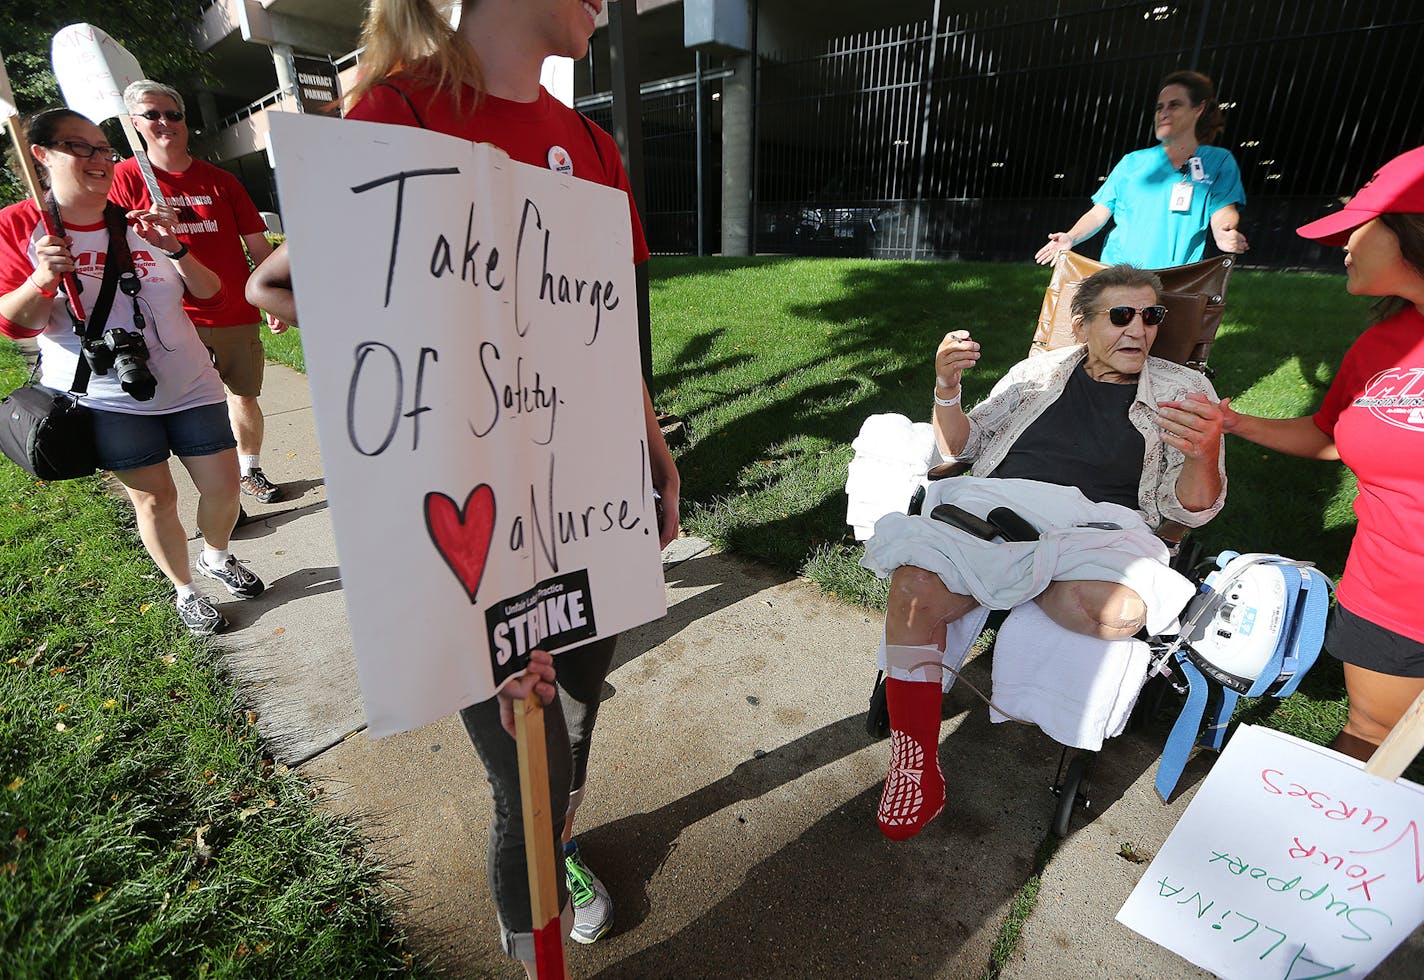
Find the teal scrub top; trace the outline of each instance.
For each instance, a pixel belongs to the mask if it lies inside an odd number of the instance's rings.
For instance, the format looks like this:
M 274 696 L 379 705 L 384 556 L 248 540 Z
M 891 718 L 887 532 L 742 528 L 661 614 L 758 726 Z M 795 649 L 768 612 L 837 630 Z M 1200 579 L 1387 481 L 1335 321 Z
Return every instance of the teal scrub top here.
M 1203 144 L 1195 153 L 1202 161 L 1203 178 L 1195 180 L 1172 167 L 1164 148 L 1159 145 L 1127 154 L 1114 168 L 1092 199 L 1112 211 L 1115 224 L 1102 251 L 1101 261 L 1110 264 L 1127 263 L 1143 268 L 1164 268 L 1198 261 L 1203 257 L 1212 214 L 1229 204 L 1245 205 L 1246 199 L 1235 159 L 1227 149 Z M 1170 206 L 1175 185 L 1190 183 L 1193 189 L 1188 209 L 1174 212 Z

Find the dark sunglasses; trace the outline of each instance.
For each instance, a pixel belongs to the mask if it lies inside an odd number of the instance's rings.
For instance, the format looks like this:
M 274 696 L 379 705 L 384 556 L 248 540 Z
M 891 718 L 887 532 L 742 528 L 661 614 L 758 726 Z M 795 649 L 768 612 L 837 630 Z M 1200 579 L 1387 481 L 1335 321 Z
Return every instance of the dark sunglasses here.
M 97 154 L 113 163 L 119 162 L 121 158 L 117 151 L 111 146 L 95 146 L 83 141 L 75 140 L 55 140 L 40 144 L 47 147 L 58 148 L 78 158 L 90 158 Z
M 1129 306 L 1117 306 L 1096 312 L 1107 314 L 1111 323 L 1116 326 L 1123 327 L 1128 326 L 1136 315 L 1140 314 L 1145 326 L 1156 326 L 1161 324 L 1169 311 L 1166 307 L 1159 305 L 1153 305 L 1138 310 Z
M 134 114 L 139 117 L 151 121 L 156 121 L 161 118 L 171 122 L 179 122 L 183 121 L 185 117 L 185 113 L 181 111 L 171 110 L 162 110 L 151 109 L 144 112 Z

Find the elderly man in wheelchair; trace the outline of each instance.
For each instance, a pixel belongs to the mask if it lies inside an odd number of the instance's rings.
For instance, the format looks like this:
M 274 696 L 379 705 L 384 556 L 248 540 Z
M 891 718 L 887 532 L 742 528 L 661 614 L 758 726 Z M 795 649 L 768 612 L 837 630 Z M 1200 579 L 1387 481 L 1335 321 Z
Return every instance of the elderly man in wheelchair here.
M 912 837 L 943 809 L 946 795 L 938 758 L 942 682 L 946 671 L 955 673 L 992 608 L 1042 619 L 1031 654 L 1039 665 L 1054 657 L 1054 630 L 1110 641 L 1166 630 L 1194 590 L 1192 584 L 1168 567 L 1168 547 L 1155 533 L 1166 523 L 1200 527 L 1219 511 L 1226 497 L 1221 414 L 1211 383 L 1199 372 L 1149 354 L 1166 311 L 1157 275 L 1121 264 L 1084 279 L 1072 299 L 1074 344 L 1014 364 L 986 398 L 966 414 L 960 402 L 960 377 L 977 363 L 980 347 L 965 330 L 948 333 L 937 350 L 933 430 L 944 459 L 972 465 L 969 476 L 930 484 L 921 515 L 890 514 L 877 521 L 862 563 L 891 580 L 883 657 L 892 740 L 892 761 L 877 815 L 883 833 L 894 840 Z

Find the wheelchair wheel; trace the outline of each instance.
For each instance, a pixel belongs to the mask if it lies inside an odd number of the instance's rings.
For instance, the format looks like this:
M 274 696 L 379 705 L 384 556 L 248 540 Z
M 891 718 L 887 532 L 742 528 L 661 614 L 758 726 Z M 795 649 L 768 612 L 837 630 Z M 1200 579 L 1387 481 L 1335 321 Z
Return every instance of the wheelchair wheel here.
M 1052 828 L 1055 835 L 1060 838 L 1066 838 L 1069 832 L 1072 815 L 1081 794 L 1086 794 L 1090 786 L 1085 778 L 1089 757 L 1080 754 L 1071 760 L 1061 782 L 1055 787 L 1058 797 Z
M 872 738 L 881 739 L 888 737 L 890 730 L 890 724 L 885 684 L 885 677 L 883 673 L 877 673 L 877 677 L 869 699 L 869 704 L 866 720 L 866 731 Z

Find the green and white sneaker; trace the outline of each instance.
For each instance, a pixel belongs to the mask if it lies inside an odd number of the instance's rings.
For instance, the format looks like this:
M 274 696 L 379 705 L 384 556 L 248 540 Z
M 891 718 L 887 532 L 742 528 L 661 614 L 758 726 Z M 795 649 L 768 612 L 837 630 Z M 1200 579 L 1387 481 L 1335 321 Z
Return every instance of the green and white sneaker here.
M 613 907 L 609 894 L 601 882 L 583 862 L 576 841 L 571 840 L 563 846 L 567 886 L 572 899 L 574 910 L 574 925 L 570 934 L 571 938 L 582 944 L 591 944 L 607 934 L 613 924 Z

